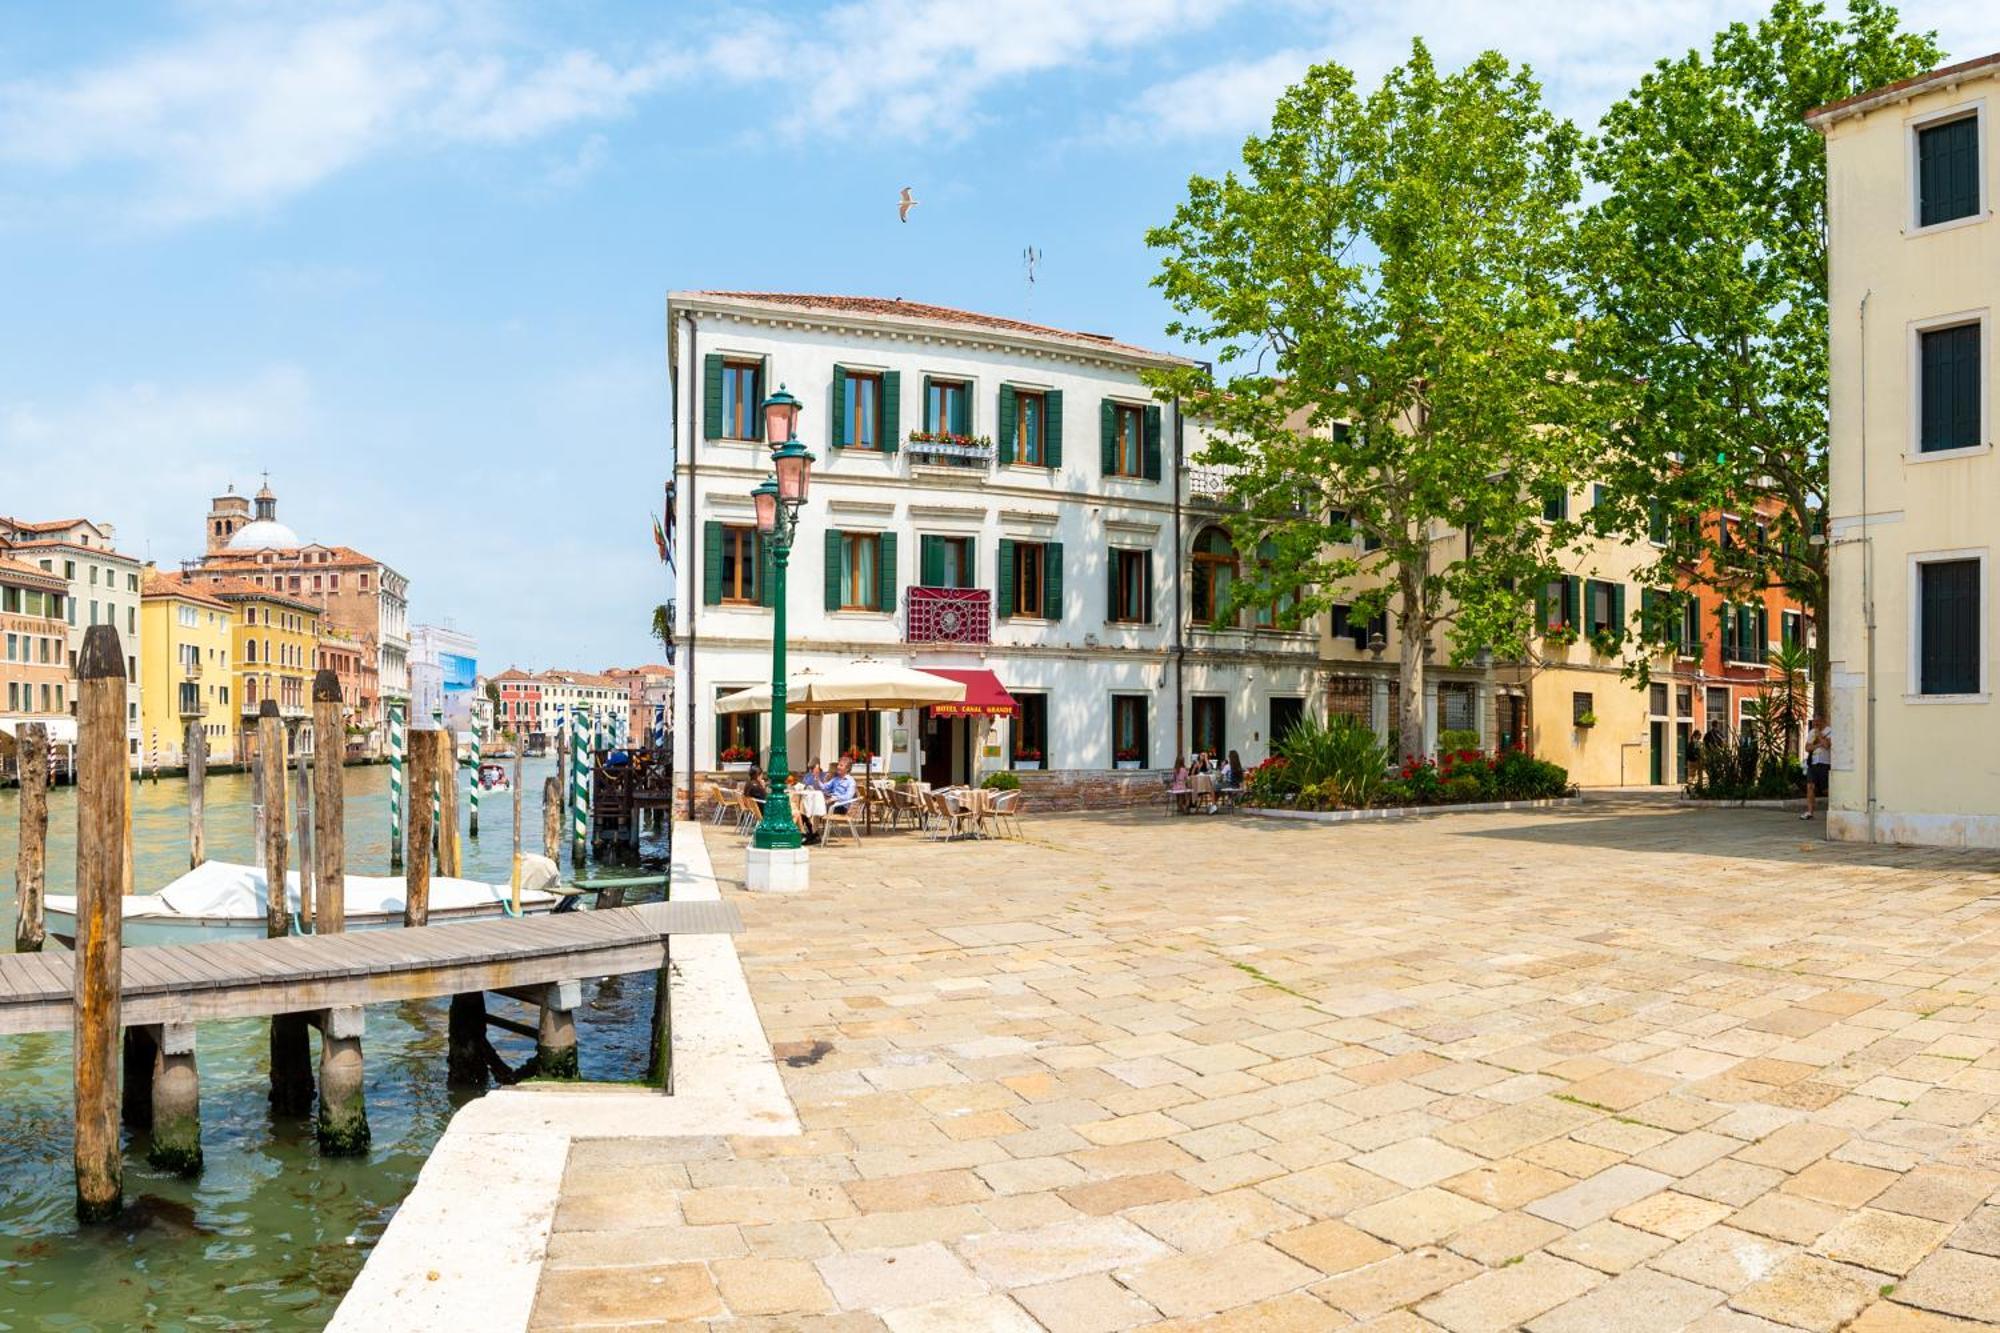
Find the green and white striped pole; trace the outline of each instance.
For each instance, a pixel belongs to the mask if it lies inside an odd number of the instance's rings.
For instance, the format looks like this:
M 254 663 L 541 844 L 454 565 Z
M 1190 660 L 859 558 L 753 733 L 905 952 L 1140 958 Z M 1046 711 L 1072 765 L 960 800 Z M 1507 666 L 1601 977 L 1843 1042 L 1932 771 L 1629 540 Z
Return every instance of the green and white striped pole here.
M 392 872 L 402 871 L 404 857 L 402 823 L 403 816 L 405 744 L 403 711 L 392 705 L 388 710 L 388 732 L 390 771 L 389 792 L 390 836 L 390 867 Z
M 434 777 L 429 792 L 431 807 L 432 843 L 430 854 L 436 861 L 442 842 L 442 834 L 440 826 L 441 812 L 441 784 L 455 781 L 455 775 L 449 771 L 437 773 Z M 443 714 L 441 709 L 433 708 L 432 715 L 434 728 L 442 729 Z M 457 762 L 455 752 L 447 752 L 446 761 L 455 766 Z
M 572 761 L 572 811 L 573 863 L 581 867 L 587 852 L 589 788 L 591 738 L 585 709 L 579 707 L 576 712 L 573 730 Z
M 471 727 L 470 772 L 468 792 L 469 837 L 477 838 L 479 831 L 479 805 L 482 744 L 476 720 Z

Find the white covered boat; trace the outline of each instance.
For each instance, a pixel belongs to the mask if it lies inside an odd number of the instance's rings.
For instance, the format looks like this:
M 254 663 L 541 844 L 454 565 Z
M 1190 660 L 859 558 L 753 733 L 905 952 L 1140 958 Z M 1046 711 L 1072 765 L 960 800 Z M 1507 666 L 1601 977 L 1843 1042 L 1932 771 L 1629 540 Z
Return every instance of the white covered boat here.
M 157 893 L 123 896 L 123 940 L 126 945 L 188 944 L 207 940 L 264 938 L 267 932 L 267 880 L 261 867 L 211 860 L 179 877 Z M 433 878 L 430 884 L 430 924 L 443 924 L 511 916 L 511 886 L 454 878 Z M 350 931 L 402 926 L 406 885 L 402 877 L 349 876 L 345 885 L 345 927 Z M 548 913 L 564 900 L 555 865 L 544 856 L 523 856 L 521 907 L 522 914 Z M 73 944 L 76 927 L 76 898 L 51 895 L 44 901 L 48 933 Z M 286 895 L 294 932 L 298 931 L 299 883 L 297 872 L 287 872 Z

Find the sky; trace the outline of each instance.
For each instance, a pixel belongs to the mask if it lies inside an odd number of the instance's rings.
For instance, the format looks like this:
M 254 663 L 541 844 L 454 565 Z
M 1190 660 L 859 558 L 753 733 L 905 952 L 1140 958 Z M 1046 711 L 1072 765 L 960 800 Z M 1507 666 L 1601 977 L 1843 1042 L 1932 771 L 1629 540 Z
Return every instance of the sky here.
M 796 290 L 908 298 L 1077 328 L 1173 350 L 1143 231 L 1169 218 L 1191 175 L 1226 171 L 1286 85 L 1315 60 L 1339 59 L 1371 84 L 1421 35 L 1452 66 L 1490 47 L 1534 68 L 1555 108 L 1588 127 L 1649 66 L 1764 8 L 1741 0 L 1658 0 L 1645 6 L 1538 0 L 865 0 L 678 3 L 206 0 L 10 6 L 0 29 L 0 514 L 110 520 L 125 550 L 168 566 L 199 553 L 208 500 L 228 485 L 254 492 L 267 469 L 285 521 L 309 539 L 360 547 L 411 578 L 411 620 L 451 624 L 479 639 L 481 668 L 620 665 L 659 659 L 646 625 L 670 587 L 649 535 L 672 454 L 663 302 L 673 288 Z M 1931 0 L 1902 7 L 1910 27 L 1935 29 L 1952 60 L 2000 49 L 1987 0 Z M 904 184 L 922 201 L 905 225 L 894 210 Z M 1042 254 L 1031 290 L 1022 263 L 1028 246 Z

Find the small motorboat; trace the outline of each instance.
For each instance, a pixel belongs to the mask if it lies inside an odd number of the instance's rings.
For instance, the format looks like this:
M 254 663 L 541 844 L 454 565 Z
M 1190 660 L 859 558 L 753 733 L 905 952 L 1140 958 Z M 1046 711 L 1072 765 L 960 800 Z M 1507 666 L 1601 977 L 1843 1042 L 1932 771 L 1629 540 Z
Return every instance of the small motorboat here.
M 477 776 L 481 791 L 511 791 L 511 783 L 504 766 L 496 762 L 486 761 L 481 763 Z
M 185 944 L 215 940 L 263 939 L 267 932 L 267 880 L 261 867 L 211 860 L 179 877 L 156 893 L 123 896 L 123 942 L 128 946 Z M 430 884 L 430 924 L 447 924 L 513 916 L 511 886 L 456 878 L 433 878 Z M 349 876 L 345 884 L 345 927 L 349 931 L 402 927 L 406 884 L 402 877 Z M 521 914 L 545 914 L 572 900 L 576 891 L 561 887 L 555 863 L 539 855 L 522 856 Z M 73 946 L 76 927 L 76 897 L 52 895 L 45 900 L 48 933 Z M 293 933 L 301 933 L 299 883 L 296 871 L 286 875 L 287 904 Z

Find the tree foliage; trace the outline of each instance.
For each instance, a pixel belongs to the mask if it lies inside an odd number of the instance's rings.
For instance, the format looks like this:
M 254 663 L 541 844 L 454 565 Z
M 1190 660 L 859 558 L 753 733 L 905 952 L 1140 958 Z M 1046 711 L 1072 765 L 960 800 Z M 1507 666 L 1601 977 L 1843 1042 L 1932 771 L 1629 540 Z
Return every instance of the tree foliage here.
M 1599 534 L 1662 539 L 1658 561 L 1643 576 L 1660 588 L 1703 580 L 1741 596 L 1774 584 L 1787 588 L 1825 625 L 1828 552 L 1810 542 L 1827 497 L 1827 224 L 1824 144 L 1802 117 L 1811 108 L 1921 72 L 1940 59 L 1934 38 L 1901 31 L 1895 11 L 1877 0 L 1852 0 L 1842 17 L 1809 0 L 1779 0 L 1756 26 L 1736 22 L 1715 37 L 1709 51 L 1662 61 L 1607 114 L 1585 158 L 1605 192 L 1582 221 L 1580 244 L 1593 307 L 1585 343 L 1594 387 L 1619 429 L 1599 468 L 1609 496 L 1585 518 Z M 1671 637 L 1671 608 L 1641 631 L 1655 645 Z M 1735 514 L 1745 524 L 1725 534 L 1714 517 Z M 1760 541 L 1753 515 L 1769 519 Z
M 1530 628 L 1529 591 L 1552 562 L 1539 496 L 1580 476 L 1594 404 L 1575 375 L 1576 289 L 1570 278 L 1580 142 L 1572 126 L 1547 111 L 1532 75 L 1489 51 L 1458 72 L 1440 72 L 1420 41 L 1407 61 L 1364 97 L 1345 67 L 1321 63 L 1279 99 L 1269 133 L 1246 142 L 1241 174 L 1194 178 L 1172 221 L 1147 235 L 1164 260 L 1155 281 L 1179 314 L 1169 332 L 1218 349 L 1219 373 L 1177 372 L 1158 377 L 1211 432 L 1202 461 L 1226 468 L 1241 513 L 1230 523 L 1237 550 L 1268 552 L 1234 587 L 1235 602 L 1286 603 L 1301 619 L 1343 602 L 1367 616 L 1386 606 L 1398 624 L 1402 748 L 1417 753 L 1423 733 L 1425 646 L 1442 626 L 1454 657 L 1523 647 Z

